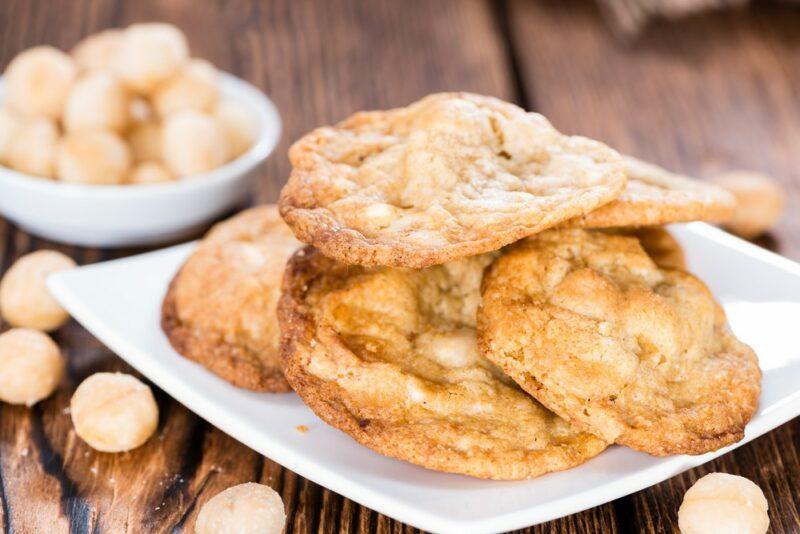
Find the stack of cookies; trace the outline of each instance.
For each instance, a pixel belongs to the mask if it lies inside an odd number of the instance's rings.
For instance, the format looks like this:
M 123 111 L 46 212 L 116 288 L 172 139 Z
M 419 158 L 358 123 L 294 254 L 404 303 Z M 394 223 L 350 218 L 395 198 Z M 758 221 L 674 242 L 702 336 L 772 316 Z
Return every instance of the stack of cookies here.
M 295 391 L 321 419 L 379 453 L 433 469 L 495 479 L 523 479 L 579 465 L 615 443 L 655 455 L 700 454 L 738 441 L 757 407 L 761 375 L 755 353 L 732 334 L 723 311 L 703 282 L 687 271 L 680 246 L 662 226 L 672 222 L 725 219 L 736 204 L 726 191 L 621 155 L 597 141 L 560 134 L 542 116 L 490 97 L 450 93 L 433 95 L 402 109 L 359 113 L 333 127 L 318 128 L 298 141 L 289 152 L 294 169 L 278 205 L 257 207 L 215 227 L 176 276 L 165 299 L 163 327 L 177 350 L 237 385 L 261 391 Z

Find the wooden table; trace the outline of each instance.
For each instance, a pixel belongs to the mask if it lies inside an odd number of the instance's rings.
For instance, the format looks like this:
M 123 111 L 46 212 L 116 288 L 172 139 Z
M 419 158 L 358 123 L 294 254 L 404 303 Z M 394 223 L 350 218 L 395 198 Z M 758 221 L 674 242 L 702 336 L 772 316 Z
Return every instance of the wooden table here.
M 26 47 L 46 43 L 67 49 L 88 32 L 141 20 L 167 20 L 186 30 L 194 53 L 261 87 L 279 104 L 286 128 L 281 145 L 264 169 L 253 202 L 274 202 L 290 168 L 285 153 L 291 141 L 314 126 L 339 120 L 355 110 L 403 105 L 435 90 L 465 90 L 501 96 L 548 115 L 559 129 L 599 138 L 624 151 L 700 176 L 739 167 L 761 169 L 781 179 L 787 191 L 788 213 L 774 233 L 760 243 L 800 260 L 800 78 L 800 10 L 767 6 L 694 18 L 679 24 L 658 24 L 636 41 L 627 44 L 614 40 L 592 3 L 574 0 L 530 1 L 435 0 L 325 1 L 192 0 L 111 2 L 88 0 L 37 1 L 5 0 L 0 5 L 0 66 Z M 0 407 L 0 522 L 7 532 L 155 532 L 191 530 L 199 509 L 210 497 L 229 486 L 251 480 L 269 484 L 282 494 L 289 515 L 287 532 L 405 532 L 414 530 L 354 503 L 284 469 L 213 428 L 159 391 L 161 418 L 158 436 L 136 451 L 118 455 L 96 453 L 76 437 L 64 409 L 74 388 L 84 377 L 101 370 L 129 369 L 125 364 L 77 324 L 72 323 L 54 335 L 69 359 L 69 373 L 57 394 L 32 408 Z M 686 488 L 707 471 L 726 471 L 754 479 L 767 494 L 774 533 L 800 531 L 800 421 L 795 420 L 732 453 L 644 491 L 570 517 L 532 528 L 529 532 L 676 532 L 677 510 Z M 0 218 L 0 273 L 17 257 L 36 248 L 57 248 L 84 264 L 136 252 L 91 250 L 65 247 L 30 236 Z

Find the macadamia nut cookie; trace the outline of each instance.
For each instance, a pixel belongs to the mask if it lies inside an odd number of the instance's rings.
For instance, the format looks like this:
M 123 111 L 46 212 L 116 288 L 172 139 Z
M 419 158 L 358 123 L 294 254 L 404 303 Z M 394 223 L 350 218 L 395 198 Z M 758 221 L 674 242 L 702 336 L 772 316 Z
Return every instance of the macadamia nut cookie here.
M 0 334 L 0 400 L 13 404 L 21 404 L 30 406 L 47 397 L 57 388 L 63 374 L 64 363 L 58 346 L 45 334 L 36 330 L 16 328 Z
M 535 401 L 478 352 L 475 337 L 475 315 L 480 297 L 479 287 L 484 267 L 491 262 L 493 255 L 480 255 L 418 271 L 342 265 L 309 247 L 296 252 L 287 267 L 279 310 L 286 377 L 297 393 L 320 418 L 376 452 L 432 469 L 494 479 L 525 479 L 578 465 L 605 450 L 606 442 L 590 434 L 579 431 Z
M 419 268 L 493 250 L 577 216 L 581 216 L 615 199 L 625 187 L 626 177 L 621 156 L 598 141 L 559 134 L 544 117 L 494 98 L 462 93 L 446 93 L 429 96 L 403 109 L 358 113 L 335 126 L 320 128 L 300 139 L 290 150 L 293 171 L 280 199 L 281 213 L 300 240 L 313 245 L 327 255 L 344 263 Z
M 778 220 L 783 212 L 785 192 L 775 180 L 761 173 L 741 171 L 727 173 L 716 178 L 715 182 L 729 191 L 736 197 L 737 207 L 732 216 L 722 222 L 724 227 L 733 233 L 747 239 L 752 239 L 770 230 Z
M 686 493 L 679 511 L 679 527 L 682 534 L 734 533 L 739 534 L 765 534 L 769 527 L 768 504 L 761 489 L 753 482 L 743 477 L 722 473 L 710 473 L 697 481 Z
M 26 255 L 17 260 L 5 274 L 0 282 L 0 315 L 12 326 L 48 331 L 56 330 L 69 320 L 69 315 L 52 296 L 46 286 L 46 279 L 50 274 L 75 267 L 75 263 L 72 259 L 57 251 L 41 250 Z
M 647 163 L 631 157 L 624 157 L 628 179 L 626 188 L 617 199 L 591 212 L 566 222 L 563 226 L 593 228 L 654 226 L 671 223 L 703 220 L 708 221 L 723 221 L 732 215 L 737 202 L 732 195 L 724 189 L 715 185 L 672 173 L 655 165 Z
M 658 267 L 665 268 L 687 270 L 685 255 L 683 249 L 676 239 L 663 227 L 643 227 L 639 228 L 609 229 L 608 232 L 615 234 L 632 236 L 639 240 L 640 245 Z
M 513 245 L 489 268 L 483 282 L 483 302 L 478 314 L 478 334 L 480 351 L 547 407 L 586 430 L 612 441 L 655 455 L 704 453 L 738 441 L 758 405 L 761 374 L 754 351 L 733 336 L 723 311 L 704 283 L 685 271 L 658 267 L 636 238 L 599 231 L 553 230 Z
M 279 494 L 268 486 L 255 483 L 245 483 L 227 489 L 216 495 L 203 506 L 197 518 L 194 533 L 199 534 L 219 534 L 223 533 L 252 534 L 282 534 L 286 521 L 286 516 L 283 502 Z
M 260 391 L 281 392 L 291 390 L 281 371 L 279 349 L 279 331 L 276 306 L 279 298 L 282 278 L 287 259 L 300 245 L 280 218 L 274 205 L 265 205 L 248 210 L 214 227 L 172 281 L 163 304 L 162 327 L 176 351 L 200 364 L 237 386 Z
M 121 452 L 133 449 L 143 444 L 154 432 L 158 423 L 158 408 L 150 388 L 133 376 L 121 373 L 96 373 L 82 382 L 73 394 L 70 405 L 70 413 L 77 435 L 95 449 L 104 452 Z

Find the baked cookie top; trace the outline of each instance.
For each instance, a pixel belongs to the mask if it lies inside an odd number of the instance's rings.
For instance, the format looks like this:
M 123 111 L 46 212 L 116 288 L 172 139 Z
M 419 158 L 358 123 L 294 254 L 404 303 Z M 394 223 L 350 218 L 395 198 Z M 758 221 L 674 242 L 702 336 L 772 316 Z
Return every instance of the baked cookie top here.
M 280 369 L 278 325 L 276 309 L 284 267 L 288 258 L 300 245 L 279 216 L 275 205 L 263 205 L 246 211 L 213 227 L 170 284 L 162 309 L 162 327 L 176 351 L 200 364 L 237 386 L 260 391 L 282 392 L 291 390 Z
M 512 242 L 588 212 L 618 197 L 626 182 L 622 157 L 605 145 L 587 138 L 563 136 L 542 116 L 494 98 L 465 93 L 433 94 L 407 107 L 390 110 L 358 113 L 335 126 L 318 128 L 294 143 L 289 154 L 294 169 L 280 197 L 280 212 L 298 238 L 343 263 L 420 268 L 494 250 Z
M 478 353 L 475 336 L 475 314 L 480 296 L 479 287 L 484 267 L 492 260 L 490 255 L 477 256 L 418 271 L 342 265 L 309 247 L 298 251 L 289 262 L 279 309 L 286 377 L 305 403 L 322 419 L 377 452 L 432 469 L 494 479 L 524 479 L 577 465 L 605 449 L 606 443 L 591 434 L 578 432 L 567 422 L 547 410 Z
M 704 283 L 685 271 L 658 267 L 634 237 L 576 229 L 552 231 L 518 242 L 492 264 L 483 281 L 483 301 L 477 317 L 479 350 L 546 406 L 596 436 L 656 455 L 704 453 L 738 441 L 758 405 L 761 375 L 755 353 L 732 335 L 723 311 Z
M 685 270 L 687 269 L 686 261 L 684 252 L 681 246 L 678 242 L 667 230 L 662 227 L 643 227 L 641 228 L 619 228 L 604 230 L 608 233 L 620 235 L 629 235 L 639 240 L 640 245 L 658 267 Z
M 566 222 L 563 227 L 599 228 L 660 225 L 678 222 L 699 221 L 724 221 L 732 215 L 736 206 L 736 200 L 729 192 L 716 185 L 673 173 L 655 165 L 644 162 L 632 157 L 624 157 L 628 180 L 626 187 L 620 196 L 613 201 L 595 210 Z

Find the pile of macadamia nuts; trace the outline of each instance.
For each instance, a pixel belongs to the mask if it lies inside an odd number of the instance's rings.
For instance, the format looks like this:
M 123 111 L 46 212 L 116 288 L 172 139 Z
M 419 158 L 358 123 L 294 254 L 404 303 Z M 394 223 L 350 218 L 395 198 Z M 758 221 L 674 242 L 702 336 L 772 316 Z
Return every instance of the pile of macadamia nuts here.
M 0 108 L 0 164 L 32 176 L 71 183 L 102 185 L 162 183 L 213 170 L 245 152 L 255 142 L 259 126 L 253 114 L 240 103 L 220 96 L 220 73 L 207 61 L 190 57 L 186 37 L 177 27 L 164 23 L 140 23 L 121 29 L 109 29 L 83 39 L 68 54 L 50 46 L 39 46 L 23 51 L 10 62 L 5 71 L 5 88 Z
M 57 330 L 69 320 L 69 315 L 50 294 L 46 286 L 46 279 L 50 274 L 75 267 L 75 261 L 57 251 L 41 250 L 22 256 L 0 279 L 0 316 L 11 328 L 0 334 L 0 401 L 11 404 L 31 406 L 48 397 L 58 388 L 64 373 L 65 361 L 58 346 L 47 333 Z M 72 394 L 69 411 L 76 434 L 95 450 L 111 453 L 128 451 L 143 445 L 158 428 L 159 410 L 150 387 L 130 374 L 101 372 L 87 377 Z M 284 531 L 286 516 L 281 496 L 268 486 L 254 483 L 244 483 L 221 492 L 204 504 L 196 521 L 195 531 L 199 534 L 227 532 L 278 534 Z
M 75 267 L 75 262 L 67 256 L 55 251 L 41 250 L 26 255 L 17 260 L 0 280 L 0 315 L 11 328 L 0 335 L 0 400 L 10 404 L 31 406 L 51 395 L 58 387 L 63 376 L 65 364 L 60 348 L 47 333 L 57 330 L 69 320 L 69 315 L 50 294 L 46 286 L 46 279 L 51 274 Z M 70 406 L 70 413 L 76 434 L 97 451 L 120 452 L 130 450 L 143 444 L 155 431 L 158 421 L 158 408 L 150 388 L 133 376 L 120 373 L 96 373 L 83 381 L 73 394 Z

